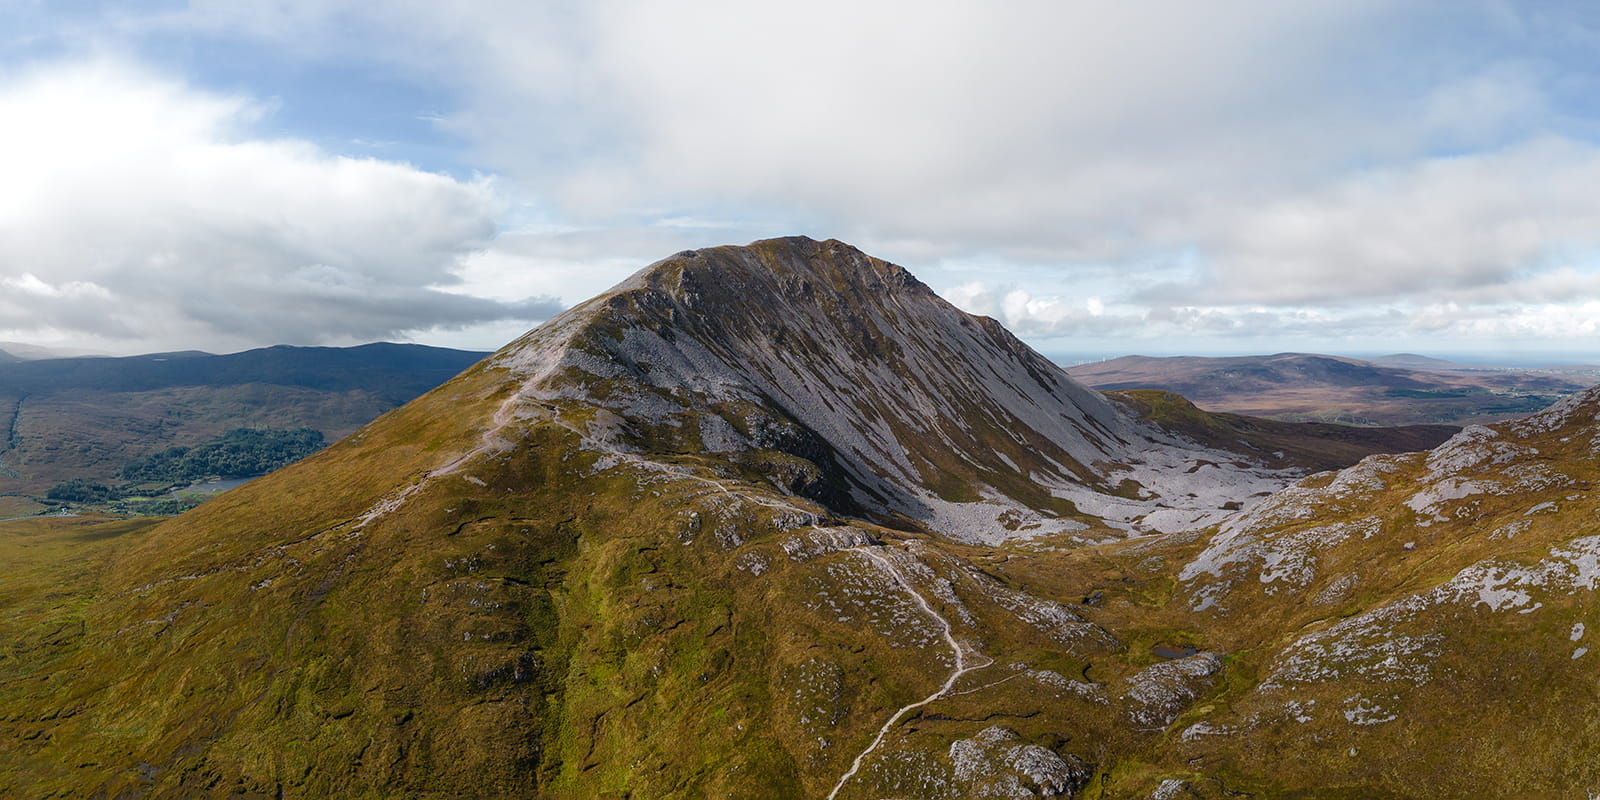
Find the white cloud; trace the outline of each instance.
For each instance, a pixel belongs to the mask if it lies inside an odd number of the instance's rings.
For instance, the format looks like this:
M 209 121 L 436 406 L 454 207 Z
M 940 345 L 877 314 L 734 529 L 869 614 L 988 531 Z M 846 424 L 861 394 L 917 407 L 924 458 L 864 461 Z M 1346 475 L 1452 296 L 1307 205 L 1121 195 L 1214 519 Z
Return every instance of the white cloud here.
M 1600 335 L 1600 300 L 1572 303 L 1552 303 L 1524 306 L 1463 306 L 1453 303 L 1435 304 L 1423 308 L 1411 319 L 1410 328 L 1415 331 L 1485 341 L 1500 341 L 1568 339 L 1575 343 L 1592 342 Z
M 1588 297 L 1600 298 L 1594 254 L 1600 249 L 1600 196 L 1591 191 L 1600 179 L 1600 147 L 1561 139 L 1545 139 L 1510 148 L 1463 156 L 1427 159 L 1398 168 L 1369 171 L 1298 194 L 1283 196 L 1256 208 L 1223 207 L 1195 225 L 1191 235 L 1213 257 L 1188 281 L 1151 289 L 1144 297 L 1154 301 L 1256 302 L 1276 305 L 1335 304 L 1453 299 L 1476 302 L 1497 302 L 1542 292 L 1538 287 L 1558 279 L 1566 290 L 1582 289 Z
M 600 0 L 580 6 L 476 0 L 447 4 L 414 0 L 377 8 L 343 0 L 286 0 L 265 11 L 219 2 L 193 2 L 186 23 L 306 44 L 356 25 L 378 59 L 458 83 L 464 105 L 442 118 L 478 142 L 488 163 L 576 213 L 614 219 L 634 214 L 677 216 L 694 207 L 764 208 L 836 227 L 828 232 L 862 240 L 935 242 L 945 253 L 995 252 L 1057 260 L 1142 259 L 1199 241 L 1249 256 L 1248 219 L 1310 193 L 1348 191 L 1351 174 L 1420 171 L 1439 149 L 1514 149 L 1561 123 L 1550 96 L 1565 78 L 1544 52 L 1527 48 L 1554 20 L 1495 5 L 1451 11 L 1416 2 L 1317 0 L 1293 4 L 1232 0 L 1196 5 L 1148 3 L 934 0 L 909 8 L 896 0 L 820 0 L 802 5 L 711 0 Z M 1366 203 L 1404 201 L 1373 184 Z
M 0 282 L 15 290 L 0 294 L 0 312 L 11 331 L 45 331 L 104 341 L 123 338 L 122 348 L 206 345 L 216 347 L 392 338 L 412 329 L 549 315 L 554 303 L 522 298 L 483 299 L 430 289 L 455 283 L 460 261 L 491 244 L 499 201 L 489 180 L 463 182 L 401 164 L 331 156 L 302 141 L 251 138 L 251 127 L 269 108 L 248 98 L 203 92 L 119 61 L 102 59 L 87 63 L 55 64 L 0 76 L 0 186 Z
M 106 299 L 111 298 L 111 292 L 96 283 L 81 281 L 72 281 L 59 285 L 53 285 L 45 282 L 31 273 L 24 273 L 19 276 L 0 278 L 0 286 L 25 294 L 46 298 L 58 298 L 65 297 L 81 299 L 89 298 Z
M 1050 342 L 1055 349 L 1095 349 L 1110 341 L 1137 349 L 1153 345 L 1169 352 L 1224 347 L 1233 352 L 1247 352 L 1269 330 L 1274 347 L 1298 346 L 1326 350 L 1392 351 L 1415 349 L 1416 343 L 1446 343 L 1450 349 L 1500 350 L 1531 344 L 1533 349 L 1589 352 L 1581 358 L 1593 358 L 1593 344 L 1600 333 L 1600 300 L 1594 292 L 1558 293 L 1568 282 L 1559 279 L 1539 282 L 1549 291 L 1536 292 L 1543 300 L 1510 298 L 1488 291 L 1478 300 L 1427 302 L 1392 301 L 1332 307 L 1250 304 L 1159 304 L 1146 307 L 1129 303 L 1107 304 L 1099 298 L 1038 297 L 1014 286 L 971 282 L 943 291 L 945 298 L 971 313 L 993 316 L 1020 335 Z M 1583 278 L 1582 285 L 1591 290 L 1597 281 Z
M 449 90 L 458 103 L 437 113 L 438 125 L 472 143 L 471 159 L 498 174 L 499 184 L 454 181 L 389 163 L 341 160 L 299 144 L 246 138 L 261 103 L 169 86 L 155 104 L 138 94 L 114 116 L 132 121 L 122 143 L 82 142 L 81 152 L 107 154 L 66 173 L 106 198 L 88 202 L 80 190 L 44 209 L 52 220 L 72 202 L 97 228 L 142 242 L 148 259 L 177 257 L 157 234 L 165 219 L 211 226 L 203 251 L 246 266 L 254 255 L 279 266 L 277 283 L 328 303 L 398 285 L 408 291 L 510 302 L 534 294 L 577 300 L 672 250 L 785 233 L 838 236 L 925 274 L 980 256 L 1029 269 L 955 290 L 961 302 L 986 309 L 1028 336 L 1379 336 L 1380 331 L 1490 336 L 1490 329 L 1579 335 L 1584 304 L 1597 299 L 1600 155 L 1591 105 L 1595 32 L 1580 4 L 1430 3 L 1413 0 L 1224 0 L 1203 4 L 1128 2 L 817 0 L 804 4 L 723 0 L 558 2 L 282 0 L 269 4 L 192 0 L 178 12 L 118 18 L 117 30 L 250 39 L 278 45 L 307 63 L 361 64 Z M 496 191 L 514 195 L 566 227 L 490 238 Z M 360 219 L 332 210 L 329 191 L 300 192 L 306 186 L 353 186 L 347 200 L 370 208 Z M 130 160 L 172 165 L 179 149 L 195 169 L 152 169 L 115 183 Z M 288 206 L 308 211 L 264 220 L 255 209 Z M 1426 311 L 1453 301 L 1466 323 Z M 127 194 L 162 185 L 148 208 Z M 127 290 L 88 272 L 64 277 Z M 169 126 L 148 121 L 149 108 L 176 115 Z M 1545 327 L 1514 322 L 1545 308 Z
M 1227 179 L 1213 186 L 1265 183 L 1328 169 L 1327 157 L 1392 147 L 1389 134 L 1362 129 L 1344 104 L 1357 98 L 1371 72 L 1329 65 L 1378 48 L 1349 44 L 1413 15 L 1405 6 L 1373 0 L 1313 0 L 1295 5 L 1229 0 L 1204 5 L 1017 0 L 1000 7 L 974 0 L 931 0 L 911 8 L 895 0 L 821 0 L 804 4 L 696 0 L 667 4 L 636 0 L 599 0 L 586 4 L 403 1 L 378 7 L 347 0 L 287 0 L 262 8 L 200 1 L 164 24 L 241 32 L 300 48 L 320 45 L 328 58 L 348 43 L 327 32 L 356 30 L 369 55 L 424 79 L 456 83 L 464 105 L 440 116 L 456 131 L 475 138 L 488 162 L 577 210 L 603 216 L 692 205 L 758 206 L 813 214 L 851 234 L 941 236 L 956 249 L 986 242 L 1022 249 L 1090 248 L 1133 223 L 1127 212 L 1157 210 L 1159 195 L 1191 178 Z M 1348 134 L 1339 141 L 1306 135 L 1332 125 Z
M 943 291 L 942 296 L 959 307 L 971 313 L 994 317 L 1019 335 L 1028 336 L 1099 335 L 1128 332 L 1139 327 L 1142 315 L 1126 309 L 1108 311 L 1105 302 L 1098 296 L 1066 297 L 1054 296 L 1038 297 L 1023 289 L 1010 285 L 991 285 L 980 282 L 970 282 Z

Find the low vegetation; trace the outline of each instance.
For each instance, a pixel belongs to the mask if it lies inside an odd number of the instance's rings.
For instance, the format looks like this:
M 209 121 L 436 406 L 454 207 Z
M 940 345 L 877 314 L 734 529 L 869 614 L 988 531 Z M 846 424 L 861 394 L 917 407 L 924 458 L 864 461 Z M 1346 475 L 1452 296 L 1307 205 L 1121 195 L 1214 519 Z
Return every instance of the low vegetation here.
M 193 447 L 173 447 L 130 461 L 118 470 L 118 477 L 129 482 L 188 482 L 212 478 L 242 478 L 262 475 L 305 457 L 326 446 L 321 431 L 305 428 L 289 431 L 240 428 Z
M 196 353 L 177 353 L 136 357 L 53 359 L 0 364 L 0 493 L 43 497 L 52 486 L 77 478 L 113 487 L 119 469 L 128 462 L 171 447 L 194 447 L 238 428 L 285 430 L 309 428 L 321 431 L 331 440 L 350 434 L 379 415 L 439 385 L 480 359 L 485 354 L 411 345 L 376 344 L 350 348 L 276 347 L 218 356 Z
M 173 447 L 127 462 L 116 474 L 124 481 L 113 486 L 76 477 L 56 484 L 44 494 L 42 508 L 65 506 L 139 515 L 170 515 L 184 512 L 215 494 L 215 490 L 187 488 L 198 482 L 259 477 L 303 458 L 326 446 L 321 432 L 310 429 L 286 430 L 237 429 L 192 447 Z
M 92 483 L 80 478 L 75 478 L 52 487 L 45 495 L 48 500 L 64 503 L 102 503 L 122 498 L 123 494 L 102 484 Z

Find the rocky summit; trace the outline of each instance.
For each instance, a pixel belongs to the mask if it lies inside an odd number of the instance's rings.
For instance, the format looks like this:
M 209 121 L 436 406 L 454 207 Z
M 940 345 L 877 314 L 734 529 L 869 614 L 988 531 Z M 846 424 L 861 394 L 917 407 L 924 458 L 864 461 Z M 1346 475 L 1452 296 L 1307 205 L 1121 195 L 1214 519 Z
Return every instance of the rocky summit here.
M 540 327 L 456 378 L 318 454 L 158 525 L 55 523 L 0 533 L 46 580 L 0 583 L 0 723 L 0 795 L 26 797 L 1075 798 L 1286 797 L 1577 797 L 1600 782 L 1596 686 L 1589 660 L 1600 564 L 1594 484 L 1600 452 L 1600 393 L 1590 390 L 1530 419 L 1449 434 L 1438 428 L 1373 432 L 1209 414 L 1159 391 L 1104 395 L 1085 388 L 992 321 L 956 310 L 904 270 L 839 242 L 793 238 L 678 253 Z

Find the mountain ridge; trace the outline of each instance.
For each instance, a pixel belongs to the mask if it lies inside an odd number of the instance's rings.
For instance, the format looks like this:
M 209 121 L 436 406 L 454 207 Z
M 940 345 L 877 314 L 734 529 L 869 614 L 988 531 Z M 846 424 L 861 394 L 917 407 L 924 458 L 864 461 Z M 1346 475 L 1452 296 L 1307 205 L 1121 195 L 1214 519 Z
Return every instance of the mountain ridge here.
M 532 348 L 534 368 L 502 353 L 495 362 L 530 371 L 529 386 L 560 370 L 583 397 L 603 396 L 618 379 L 656 392 L 598 402 L 671 438 L 674 415 L 695 417 L 701 439 L 679 441 L 679 447 L 727 453 L 753 444 L 741 421 L 718 411 L 719 406 L 773 406 L 773 426 L 800 425 L 803 438 L 844 445 L 829 456 L 843 471 L 832 476 L 837 490 L 847 481 L 857 504 L 917 519 L 939 519 L 943 532 L 994 528 L 998 517 L 1022 515 L 1029 526 L 1078 528 L 1090 520 L 1110 521 L 1113 527 L 1187 525 L 1293 479 L 1290 472 L 1264 466 L 1258 453 L 1209 449 L 1140 420 L 1077 382 L 990 319 L 971 316 L 948 304 L 903 269 L 835 241 L 818 242 L 801 237 L 682 253 L 646 268 L 600 298 L 576 308 L 508 348 Z M 590 351 L 552 366 L 539 361 L 550 353 L 537 339 L 567 342 L 559 332 L 592 314 L 606 335 L 589 339 Z M 788 318 L 775 323 L 762 314 L 767 308 L 788 308 Z M 1182 472 L 1195 459 L 1211 466 Z M 718 311 L 699 315 L 700 302 Z M 673 392 L 697 398 L 684 403 Z
M 907 273 L 838 243 L 791 239 L 685 253 L 655 264 L 323 451 L 158 525 L 77 532 L 69 521 L 30 521 L 28 544 L 51 524 L 86 571 L 51 592 L 14 592 L 0 575 L 0 633 L 18 644 L 0 654 L 0 729 L 14 745 L 0 764 L 0 792 L 26 796 L 809 797 L 1216 797 L 1234 791 L 1312 796 L 1307 770 L 1262 773 L 1277 722 L 1208 738 L 1195 726 L 1250 712 L 1273 662 L 1305 610 L 1268 613 L 1242 588 L 1228 618 L 1195 606 L 1211 575 L 1180 581 L 1184 567 L 1228 542 L 1203 528 L 1280 507 L 1255 491 L 1296 483 L 1307 493 L 1338 481 L 1196 442 L 1209 418 L 1168 398 L 1144 396 L 1145 411 L 1084 390 L 998 328 L 934 301 Z M 1353 617 L 1397 599 L 1386 583 L 1345 600 Z M 1406 797 L 1392 780 L 1346 771 L 1340 780 Z M 1411 506 L 1383 495 L 1365 506 L 1399 514 Z M 967 431 L 938 424 L 950 408 L 972 421 Z M 1164 534 L 1150 516 L 1194 528 Z M 1249 557 L 1267 565 L 1278 551 L 1259 546 Z M 1171 431 L 1151 419 L 1165 414 L 1183 422 Z M 1328 727 L 1341 752 L 1352 734 Z M 832 428 L 860 416 L 860 431 Z

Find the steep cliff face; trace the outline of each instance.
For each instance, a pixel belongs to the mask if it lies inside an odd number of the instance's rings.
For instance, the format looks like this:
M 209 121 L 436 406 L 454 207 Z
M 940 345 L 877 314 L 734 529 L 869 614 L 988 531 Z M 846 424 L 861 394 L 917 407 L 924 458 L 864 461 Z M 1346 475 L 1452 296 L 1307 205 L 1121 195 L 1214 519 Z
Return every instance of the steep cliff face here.
M 1361 573 L 1361 556 L 1348 569 L 1296 571 L 1279 554 L 1305 519 L 1282 498 L 1357 483 L 1383 463 L 1421 475 L 1429 455 L 1373 462 L 1251 505 L 1300 474 L 1284 456 L 1226 432 L 1190 408 L 1164 429 L 1151 411 L 1162 399 L 1113 404 L 1084 389 L 991 321 L 967 316 L 896 267 L 836 242 L 777 240 L 678 254 L 544 325 L 440 388 L 313 457 L 149 530 L 116 529 L 109 540 L 69 539 L 94 554 L 69 591 L 16 594 L 0 630 L 21 643 L 0 659 L 0 734 L 16 744 L 0 759 L 0 794 L 21 796 L 866 797 L 1208 796 L 1224 785 L 1270 785 L 1254 758 L 1272 748 L 1269 728 L 1196 740 L 1199 724 L 1244 732 L 1257 708 L 1284 707 L 1270 678 L 1331 623 L 1299 596 L 1281 606 L 1256 572 L 1278 570 L 1322 593 L 1354 569 L 1349 616 L 1376 611 L 1423 578 Z M 1512 462 L 1462 458 L 1434 483 L 1401 496 L 1362 497 L 1384 514 L 1414 502 L 1442 536 L 1459 521 L 1459 484 Z M 1562 447 L 1580 448 L 1578 422 L 1554 427 Z

